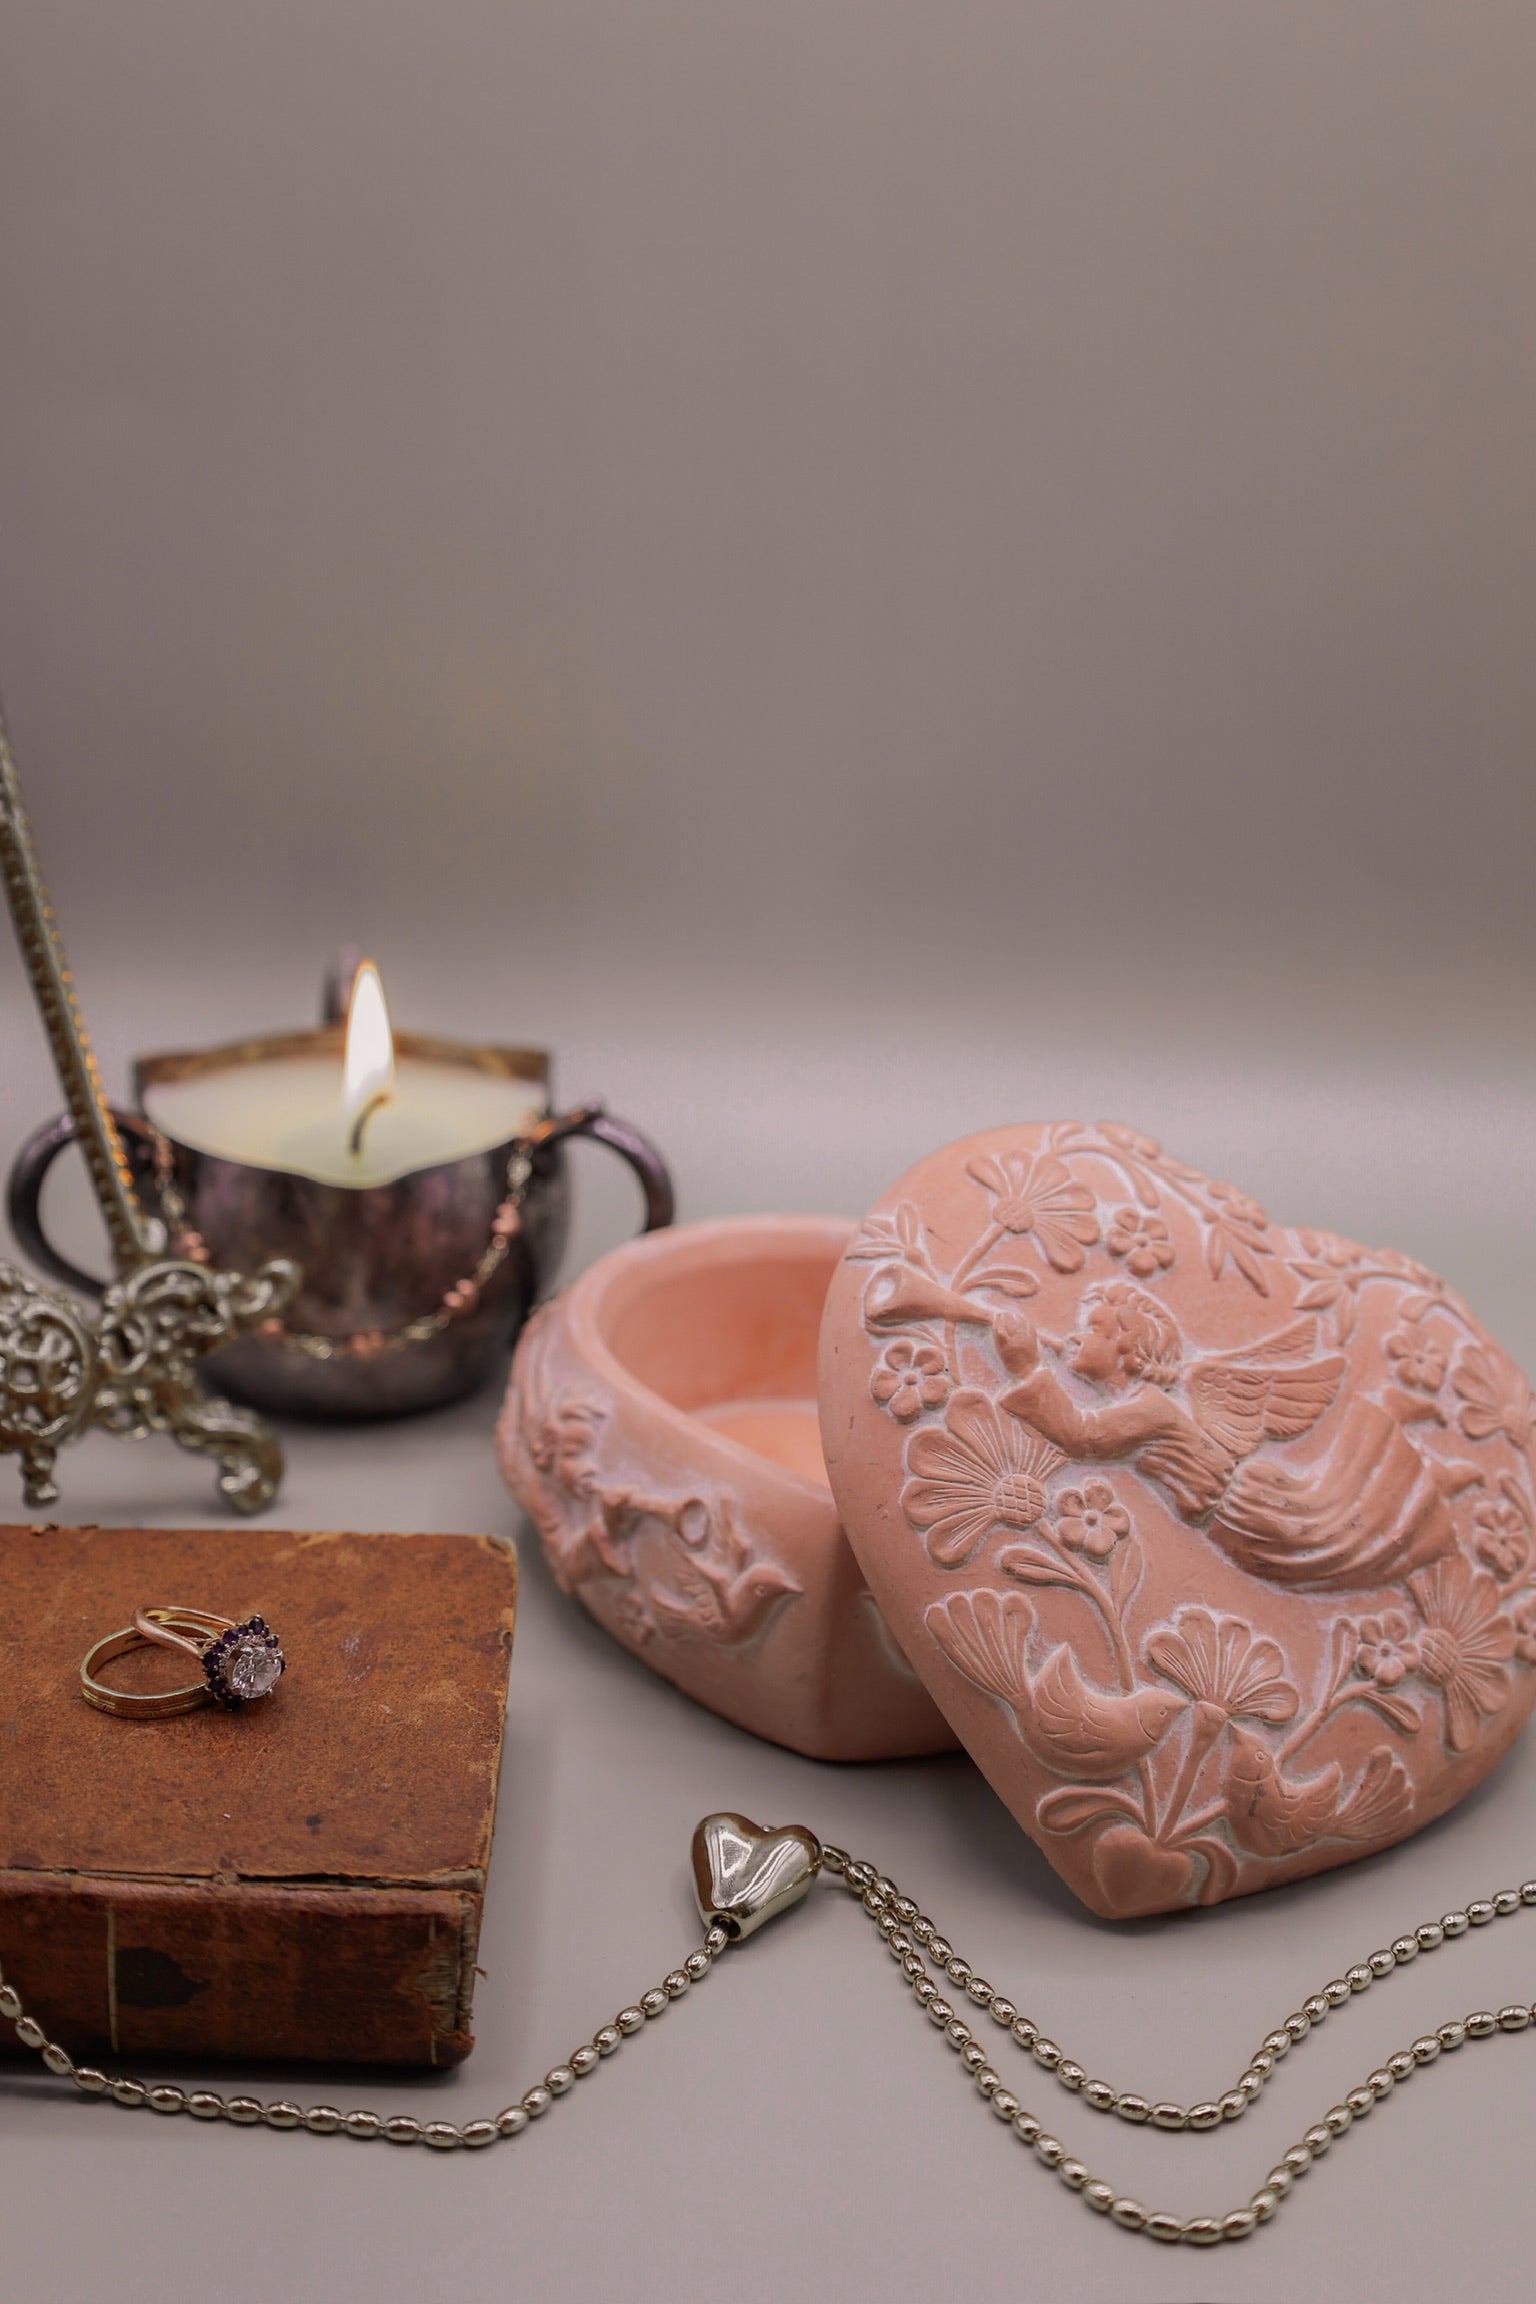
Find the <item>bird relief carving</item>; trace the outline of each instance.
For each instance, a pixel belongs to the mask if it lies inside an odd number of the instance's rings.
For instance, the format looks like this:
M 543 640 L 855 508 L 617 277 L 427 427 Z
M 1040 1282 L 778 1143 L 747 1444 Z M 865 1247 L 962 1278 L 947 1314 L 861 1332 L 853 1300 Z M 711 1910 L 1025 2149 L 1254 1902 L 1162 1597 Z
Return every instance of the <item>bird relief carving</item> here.
M 637 1651 L 653 1641 L 697 1640 L 728 1648 L 742 1647 L 764 1631 L 777 1609 L 801 1590 L 776 1562 L 757 1552 L 726 1495 L 662 1495 L 605 1463 L 605 1411 L 594 1402 L 559 1382 L 550 1328 L 541 1309 L 526 1326 L 521 1350 L 518 1412 L 507 1431 L 508 1467 L 519 1500 L 536 1525 L 554 1578 L 564 1592 L 580 1595 L 616 1636 Z
M 900 1637 L 921 1628 L 939 1672 L 929 1682 L 1014 1810 L 1097 1908 L 1115 1914 L 1214 1900 L 1390 1843 L 1451 1803 L 1503 1750 L 1532 1701 L 1536 1637 L 1530 1386 L 1450 1289 L 1409 1258 L 1274 1224 L 1249 1196 L 1168 1157 L 1155 1141 L 1125 1127 L 1070 1124 L 998 1132 L 932 1157 L 869 1218 L 849 1250 L 845 1291 L 869 1353 L 849 1450 L 833 1477 L 866 1572 Z M 858 1506 L 892 1466 L 900 1516 L 883 1544 Z
M 666 1570 L 667 1581 L 650 1589 L 649 1611 L 659 1628 L 675 1637 L 701 1639 L 736 1648 L 755 1637 L 779 1603 L 800 1590 L 774 1561 L 757 1557 L 740 1526 L 738 1512 L 723 1493 L 705 1515 L 699 1537 L 690 1539 L 681 1529 Z

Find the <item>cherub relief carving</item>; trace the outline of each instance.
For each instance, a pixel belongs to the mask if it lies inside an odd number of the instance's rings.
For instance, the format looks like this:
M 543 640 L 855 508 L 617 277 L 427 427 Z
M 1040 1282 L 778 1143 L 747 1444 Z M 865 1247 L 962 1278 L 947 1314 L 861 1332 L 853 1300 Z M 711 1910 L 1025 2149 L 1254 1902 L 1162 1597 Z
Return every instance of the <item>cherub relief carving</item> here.
M 1238 1351 L 1186 1360 L 1178 1329 L 1168 1309 L 1128 1280 L 1089 1289 L 1061 1358 L 1072 1373 L 1113 1395 L 1108 1406 L 1083 1406 L 1042 1361 L 1039 1337 L 1025 1314 L 998 1315 L 992 1330 L 999 1357 L 1013 1381 L 997 1404 L 1072 1459 L 1126 1461 L 1167 1490 L 1181 1516 L 1197 1525 L 1249 1572 L 1279 1583 L 1314 1589 L 1374 1589 L 1458 1547 L 1448 1501 L 1484 1478 L 1476 1466 L 1426 1461 L 1407 1436 L 1406 1425 L 1443 1417 L 1433 1400 L 1397 1387 L 1349 1402 L 1336 1446 L 1316 1473 L 1296 1472 L 1279 1463 L 1248 1461 L 1263 1442 L 1296 1438 L 1309 1430 L 1337 1400 L 1347 1364 L 1340 1353 L 1317 1355 L 1317 1322 L 1308 1315 Z M 1182 1385 L 1188 1409 L 1173 1395 Z

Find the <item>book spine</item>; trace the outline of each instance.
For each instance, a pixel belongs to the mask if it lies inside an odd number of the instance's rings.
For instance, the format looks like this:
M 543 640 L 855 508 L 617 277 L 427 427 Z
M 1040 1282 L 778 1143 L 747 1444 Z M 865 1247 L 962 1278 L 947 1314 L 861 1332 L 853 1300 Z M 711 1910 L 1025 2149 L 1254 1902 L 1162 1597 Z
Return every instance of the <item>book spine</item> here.
M 150 1882 L 0 1870 L 0 1962 L 29 2010 L 77 2060 L 116 2068 L 137 2058 L 448 2067 L 467 2056 L 482 1895 L 467 1889 L 253 1882 Z

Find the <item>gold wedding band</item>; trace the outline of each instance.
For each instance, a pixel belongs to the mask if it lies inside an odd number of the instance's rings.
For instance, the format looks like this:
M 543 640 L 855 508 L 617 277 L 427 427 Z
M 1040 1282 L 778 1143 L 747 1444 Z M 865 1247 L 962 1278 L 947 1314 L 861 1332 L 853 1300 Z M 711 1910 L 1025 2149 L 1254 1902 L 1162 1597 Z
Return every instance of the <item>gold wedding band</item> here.
M 238 1622 L 207 1611 L 156 1606 L 139 1608 L 131 1625 L 102 1638 L 88 1651 L 79 1668 L 82 1695 L 92 1707 L 118 1717 L 141 1720 L 171 1718 L 212 1702 L 236 1710 L 271 1693 L 286 1665 L 277 1635 L 259 1614 Z M 199 1679 L 180 1688 L 140 1694 L 116 1688 L 99 1677 L 101 1668 L 133 1649 L 152 1645 L 183 1651 L 197 1660 L 202 1668 Z

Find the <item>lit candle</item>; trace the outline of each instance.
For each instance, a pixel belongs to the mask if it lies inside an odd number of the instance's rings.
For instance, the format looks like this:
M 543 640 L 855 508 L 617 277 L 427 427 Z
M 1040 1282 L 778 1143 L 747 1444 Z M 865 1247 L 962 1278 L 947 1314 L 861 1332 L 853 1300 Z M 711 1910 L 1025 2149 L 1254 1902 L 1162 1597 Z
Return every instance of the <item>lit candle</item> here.
M 343 1064 L 343 1112 L 348 1125 L 348 1152 L 355 1158 L 360 1158 L 364 1133 L 371 1115 L 392 1096 L 395 1064 L 393 1036 L 379 972 L 371 961 L 362 961 L 355 974 L 349 1003 Z
M 543 1113 L 544 1083 L 429 1054 L 396 1052 L 378 970 L 367 962 L 357 971 L 344 1051 L 313 1049 L 220 1065 L 145 1084 L 142 1101 L 146 1117 L 174 1141 L 227 1160 L 302 1175 L 327 1184 L 364 1188 L 388 1184 L 405 1175 L 484 1152 L 528 1131 Z

